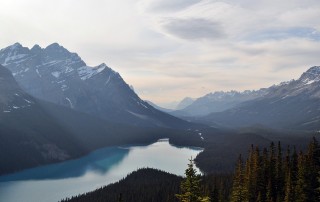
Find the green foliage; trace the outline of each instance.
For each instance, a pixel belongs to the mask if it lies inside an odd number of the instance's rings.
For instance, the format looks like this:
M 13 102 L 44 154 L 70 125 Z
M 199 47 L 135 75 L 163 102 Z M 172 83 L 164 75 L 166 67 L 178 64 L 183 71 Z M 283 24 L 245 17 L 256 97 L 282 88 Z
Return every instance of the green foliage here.
M 309 145 L 308 150 L 305 154 L 301 152 L 298 156 L 294 148 L 292 155 L 288 146 L 286 155 L 283 159 L 280 141 L 276 149 L 272 142 L 268 150 L 264 148 L 263 153 L 261 156 L 258 148 L 254 149 L 252 145 L 244 167 L 241 157 L 239 158 L 236 170 L 234 176 L 231 198 L 231 202 L 284 202 L 282 201 L 289 202 L 313 202 L 319 200 L 319 194 L 318 190 L 319 184 L 318 180 L 320 168 L 319 155 L 320 151 L 318 142 L 314 138 Z
M 231 202 L 242 202 L 246 200 L 247 192 L 247 190 L 245 184 L 245 179 L 243 167 L 243 163 L 241 155 L 240 154 L 238 161 L 234 178 L 232 191 L 231 198 Z
M 201 190 L 200 186 L 201 176 L 197 174 L 197 172 L 194 167 L 194 163 L 192 159 L 192 157 L 185 172 L 186 178 L 182 181 L 180 186 L 181 190 L 181 194 L 176 194 L 176 197 L 182 202 L 209 202 L 211 198 L 207 197 L 203 197 L 201 194 Z
M 238 159 L 237 165 L 233 176 L 225 174 L 221 174 L 202 176 L 198 175 L 194 168 L 194 164 L 192 158 L 185 172 L 186 176 L 183 180 L 176 176 L 157 171 L 146 169 L 141 171 L 135 172 L 120 182 L 81 196 L 70 199 L 65 201 L 78 202 L 120 201 L 133 202 L 137 201 L 142 202 L 160 202 L 164 201 L 171 202 L 177 201 L 184 202 L 268 202 L 312 202 L 319 201 L 320 191 L 320 157 L 319 153 L 320 149 L 318 142 L 314 138 L 309 145 L 307 152 L 297 154 L 296 149 L 291 150 L 289 146 L 283 158 L 280 142 L 276 149 L 273 142 L 269 148 L 260 153 L 259 147 L 255 148 L 252 146 L 245 164 L 241 156 Z M 119 198 L 119 193 L 123 193 L 121 201 Z
M 60 202 L 116 202 L 120 201 L 125 202 L 179 202 L 174 195 L 179 192 L 179 188 L 182 178 L 175 175 L 164 172 L 156 169 L 144 168 L 134 172 L 130 174 L 124 179 L 117 182 L 88 193 L 70 198 L 65 199 Z

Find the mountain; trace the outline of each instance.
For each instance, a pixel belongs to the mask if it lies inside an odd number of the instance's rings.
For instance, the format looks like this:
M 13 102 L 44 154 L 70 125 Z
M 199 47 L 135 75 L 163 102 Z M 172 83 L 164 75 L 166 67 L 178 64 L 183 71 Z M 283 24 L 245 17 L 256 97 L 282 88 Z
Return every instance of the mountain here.
M 139 98 L 136 94 L 122 78 L 119 74 L 104 64 L 93 67 L 88 66 L 76 53 L 72 53 L 55 42 L 44 49 L 37 45 L 30 49 L 25 47 L 17 43 L 6 48 L 0 50 L 0 63 L 11 71 L 19 84 L 25 91 L 36 98 L 60 105 L 104 119 L 109 121 L 147 127 L 168 127 L 183 128 L 190 127 L 188 123 L 158 110 Z
M 170 141 L 182 144 L 196 144 L 202 141 L 197 134 L 191 132 L 161 128 L 143 128 L 110 122 L 85 113 L 76 111 L 69 108 L 44 101 L 39 100 L 31 96 L 21 89 L 9 70 L 0 65 L 0 170 L 0 175 L 7 173 L 45 164 L 62 161 L 78 157 L 101 147 L 125 144 L 144 144 L 153 142 L 161 138 L 170 138 Z
M 65 160 L 82 153 L 84 151 L 79 146 L 78 142 L 71 139 L 71 134 L 55 121 L 45 112 L 36 99 L 24 92 L 18 85 L 12 76 L 10 71 L 0 65 L 0 151 L 0 174 L 38 165 L 40 164 Z
M 195 100 L 195 99 L 189 97 L 185 97 L 182 101 L 180 101 L 176 107 L 177 110 L 180 110 L 185 108 L 192 104 Z
M 192 101 L 188 98 L 182 101 L 191 103 L 185 107 L 171 113 L 171 114 L 179 117 L 198 116 L 202 116 L 207 115 L 213 112 L 220 112 L 234 107 L 238 105 L 243 102 L 255 99 L 267 94 L 267 89 L 259 89 L 261 90 L 253 91 L 247 90 L 242 92 L 234 91 L 230 91 L 226 92 L 222 91 L 218 91 L 211 93 Z
M 157 109 L 164 112 L 169 113 L 173 111 L 172 109 L 168 109 L 163 107 L 161 107 L 150 101 L 146 100 L 147 103 L 156 109 Z
M 320 66 L 314 66 L 302 74 L 300 78 L 296 80 L 292 80 L 288 82 L 284 82 L 279 85 L 272 86 L 266 90 L 268 93 L 254 100 L 248 101 L 243 103 L 239 106 L 227 110 L 222 112 L 212 113 L 209 115 L 198 119 L 202 122 L 205 122 L 209 124 L 218 124 L 226 126 L 237 127 L 250 126 L 248 125 L 260 124 L 268 127 L 279 128 L 320 131 Z

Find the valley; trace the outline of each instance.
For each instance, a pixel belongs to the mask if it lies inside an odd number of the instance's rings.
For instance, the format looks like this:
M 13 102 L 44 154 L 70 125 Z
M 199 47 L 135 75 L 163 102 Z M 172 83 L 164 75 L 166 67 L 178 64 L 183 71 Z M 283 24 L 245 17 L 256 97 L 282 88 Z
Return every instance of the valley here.
M 122 78 L 119 74 L 103 63 L 95 67 L 90 67 L 76 54 L 55 43 L 43 48 L 37 45 L 30 49 L 17 43 L 0 50 L 0 108 L 0 160 L 0 200 L 9 201 L 38 201 L 45 194 L 49 202 L 84 193 L 117 181 L 139 168 L 151 167 L 182 176 L 184 167 L 191 155 L 197 167 L 204 175 L 219 174 L 223 175 L 233 173 L 239 153 L 247 157 L 248 147 L 253 144 L 265 148 L 272 142 L 281 141 L 283 148 L 293 144 L 297 150 L 306 151 L 308 143 L 312 137 L 320 138 L 320 101 L 320 66 L 315 66 L 310 68 L 301 75 L 299 79 L 256 90 L 217 92 L 210 93 L 197 99 L 186 98 L 179 105 L 177 110 L 169 110 L 160 107 L 150 101 L 143 101 Z M 44 190 L 28 199 L 27 195 L 40 188 Z M 80 189 L 76 186 L 80 183 L 84 184 Z M 157 141 L 166 137 L 167 141 Z M 124 149 L 122 145 L 132 145 Z

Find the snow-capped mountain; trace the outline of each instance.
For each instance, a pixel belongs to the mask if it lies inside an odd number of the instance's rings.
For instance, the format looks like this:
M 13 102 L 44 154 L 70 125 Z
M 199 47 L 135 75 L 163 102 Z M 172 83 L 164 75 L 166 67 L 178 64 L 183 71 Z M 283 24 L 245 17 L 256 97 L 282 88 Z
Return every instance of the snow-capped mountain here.
M 71 108 L 78 111 L 87 113 L 110 121 L 122 123 L 128 123 L 133 125 L 146 126 L 178 127 L 188 123 L 155 109 L 147 103 L 139 98 L 135 93 L 119 74 L 103 63 L 97 66 L 93 67 L 88 66 L 76 53 L 72 53 L 55 42 L 45 48 L 36 45 L 30 49 L 17 43 L 1 50 L 0 51 L 0 63 L 10 70 L 19 84 L 26 92 L 35 97 L 40 99 Z
M 266 88 L 267 94 L 253 100 L 242 103 L 241 105 L 222 112 L 214 113 L 199 119 L 210 124 L 222 124 L 220 125 L 239 127 L 260 124 L 270 127 L 291 129 L 320 130 L 320 66 L 314 66 L 302 74 L 300 78 L 296 80 L 292 80 L 288 82 L 284 82 L 278 85 L 274 85 L 267 89 Z
M 69 140 L 71 136 L 69 132 L 65 130 L 49 115 L 45 112 L 37 100 L 23 91 L 19 86 L 8 69 L 0 65 L 0 137 L 1 141 L 0 154 L 0 175 L 3 173 L 41 164 L 42 163 L 46 163 L 64 160 L 67 159 L 76 154 L 75 148 L 77 144 L 73 141 Z M 78 148 L 78 153 L 81 153 L 81 149 Z
M 235 107 L 243 102 L 255 99 L 267 94 L 268 90 L 266 89 L 262 89 L 254 91 L 247 90 L 242 92 L 234 91 L 228 91 L 226 92 L 222 91 L 218 91 L 211 93 L 199 98 L 194 101 L 189 105 L 182 109 L 171 113 L 172 114 L 178 116 L 203 116 L 209 114 L 213 112 L 219 112 Z
M 0 114 L 5 113 L 9 113 L 13 111 L 18 111 L 19 109 L 31 107 L 34 103 L 34 102 L 33 98 L 22 91 L 12 76 L 10 71 L 0 65 Z
M 107 146 L 111 146 L 123 144 L 133 144 L 148 143 L 156 140 L 162 138 L 180 139 L 194 142 L 201 141 L 197 133 L 193 133 L 179 132 L 180 130 L 160 128 L 148 128 L 131 126 L 123 124 L 116 124 L 72 109 L 34 98 L 24 91 L 17 83 L 9 70 L 0 65 L 0 143 L 0 175 L 7 173 L 45 164 L 62 161 L 72 158 L 78 157 L 96 149 Z

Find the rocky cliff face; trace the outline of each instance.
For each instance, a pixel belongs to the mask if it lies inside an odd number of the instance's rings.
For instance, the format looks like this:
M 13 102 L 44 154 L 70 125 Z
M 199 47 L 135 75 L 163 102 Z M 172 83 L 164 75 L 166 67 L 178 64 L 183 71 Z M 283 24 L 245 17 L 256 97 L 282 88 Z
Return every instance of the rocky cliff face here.
M 133 125 L 144 126 L 180 127 L 182 125 L 187 125 L 187 123 L 181 120 L 157 110 L 144 101 L 140 99 L 119 74 L 103 63 L 94 67 L 87 66 L 85 62 L 75 53 L 70 52 L 62 46 L 56 43 L 52 44 L 45 48 L 36 45 L 31 49 L 24 47 L 21 44 L 17 43 L 0 51 L 0 63 L 10 70 L 19 84 L 26 92 L 35 97 L 40 99 L 71 108 L 78 111 L 87 113 L 113 122 L 126 123 Z

